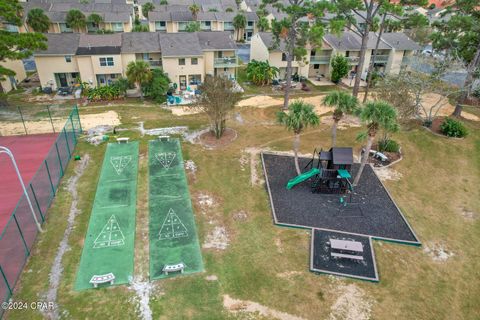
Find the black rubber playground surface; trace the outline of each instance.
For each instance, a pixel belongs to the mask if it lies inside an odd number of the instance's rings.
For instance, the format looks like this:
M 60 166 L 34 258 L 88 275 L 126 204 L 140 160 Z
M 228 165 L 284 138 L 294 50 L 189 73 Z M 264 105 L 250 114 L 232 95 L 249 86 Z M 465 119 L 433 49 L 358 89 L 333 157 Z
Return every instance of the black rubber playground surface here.
M 275 224 L 299 227 L 312 228 L 349 233 L 367 236 L 371 236 L 375 238 L 411 244 L 420 244 L 416 236 L 389 194 L 370 166 L 366 166 L 359 184 L 354 190 L 351 202 L 345 206 L 341 204 L 339 195 L 333 195 L 313 193 L 310 190 L 311 181 L 307 181 L 296 186 L 290 190 L 286 189 L 287 181 L 295 176 L 294 162 L 293 157 L 266 153 L 262 153 L 262 158 Z M 306 158 L 300 158 L 301 167 L 307 164 L 310 159 Z M 352 177 L 356 174 L 359 164 L 354 164 L 352 168 Z M 350 200 L 348 196 L 345 200 Z
M 325 231 L 314 229 L 312 236 L 310 266 L 311 271 L 349 277 L 372 281 L 379 281 L 373 249 L 370 237 L 361 236 L 335 232 Z M 342 258 L 332 258 L 331 254 L 330 239 L 344 240 L 360 242 L 363 246 L 363 260 L 359 261 Z

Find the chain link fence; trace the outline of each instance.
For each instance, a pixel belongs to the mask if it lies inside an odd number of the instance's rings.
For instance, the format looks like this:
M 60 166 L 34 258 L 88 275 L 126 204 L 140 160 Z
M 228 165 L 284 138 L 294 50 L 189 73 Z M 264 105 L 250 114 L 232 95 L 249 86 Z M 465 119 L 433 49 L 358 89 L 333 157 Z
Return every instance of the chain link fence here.
M 54 197 L 61 179 L 67 166 L 82 130 L 77 106 L 74 106 L 69 114 L 66 122 L 61 130 L 56 130 L 58 136 L 38 170 L 26 187 L 28 195 L 32 203 L 35 215 L 40 223 L 44 222 L 50 205 Z M 9 220 L 0 235 L 0 295 L 3 299 L 2 302 L 8 301 L 30 253 L 38 231 L 26 197 L 23 192 Z M 0 309 L 0 318 L 5 310 Z

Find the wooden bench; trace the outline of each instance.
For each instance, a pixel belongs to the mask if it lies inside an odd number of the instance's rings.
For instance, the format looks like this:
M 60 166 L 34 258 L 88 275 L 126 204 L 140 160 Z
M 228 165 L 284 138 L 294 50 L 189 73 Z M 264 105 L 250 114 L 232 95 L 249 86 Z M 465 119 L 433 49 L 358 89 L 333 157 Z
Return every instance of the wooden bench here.
M 118 138 L 116 139 L 118 143 L 128 143 L 129 139 L 128 137 L 121 137 L 123 138 Z
M 337 258 L 343 258 L 355 260 L 360 260 L 364 261 L 363 256 L 355 255 L 346 254 L 334 252 L 331 252 L 331 256 Z
M 113 273 L 107 273 L 109 274 L 99 275 L 93 275 L 90 281 L 89 282 L 93 284 L 94 288 L 97 288 L 99 283 L 100 284 L 106 283 L 109 282 L 111 286 L 112 285 L 114 284 L 115 277 Z
M 185 265 L 182 261 L 181 263 L 170 265 L 165 265 L 162 270 L 165 274 L 166 275 L 168 275 L 169 272 L 175 272 L 180 271 L 182 274 L 184 271 Z

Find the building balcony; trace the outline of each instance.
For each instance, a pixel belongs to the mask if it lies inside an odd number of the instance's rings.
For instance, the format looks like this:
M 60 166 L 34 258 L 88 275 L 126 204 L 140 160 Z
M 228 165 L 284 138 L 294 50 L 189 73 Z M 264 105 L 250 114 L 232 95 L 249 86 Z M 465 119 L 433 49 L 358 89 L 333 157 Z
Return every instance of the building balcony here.
M 351 57 L 346 57 L 349 63 L 350 64 L 351 64 L 355 65 L 359 63 L 359 56 L 349 56 Z
M 140 61 L 144 61 L 149 64 L 151 68 L 161 68 L 162 66 L 162 61 L 160 60 L 142 60 Z
M 311 56 L 310 59 L 310 63 L 313 64 L 329 64 L 330 62 L 331 56 Z
M 215 58 L 214 61 L 214 67 L 217 68 L 225 68 L 238 67 L 238 60 L 237 56 L 228 56 L 230 57 Z
M 389 55 L 376 55 L 375 58 L 375 63 L 388 63 L 389 57 Z M 373 59 L 373 55 L 372 58 L 370 59 Z

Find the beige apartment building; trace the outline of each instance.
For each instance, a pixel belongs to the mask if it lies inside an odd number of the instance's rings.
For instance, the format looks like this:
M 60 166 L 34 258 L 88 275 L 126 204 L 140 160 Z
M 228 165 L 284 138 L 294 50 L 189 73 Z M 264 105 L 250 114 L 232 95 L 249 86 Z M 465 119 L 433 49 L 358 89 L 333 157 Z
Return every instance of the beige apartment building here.
M 322 48 L 314 47 L 308 49 L 307 55 L 303 61 L 293 61 L 293 73 L 308 78 L 322 78 L 329 79 L 331 71 L 330 61 L 333 56 L 338 54 L 347 57 L 351 67 L 351 72 L 362 72 L 362 78 L 365 79 L 366 75 L 378 37 L 375 33 L 370 33 L 363 70 L 358 70 L 359 57 L 361 44 L 361 38 L 352 32 L 344 32 L 339 36 L 328 34 L 323 37 Z M 384 33 L 380 41 L 374 67 L 377 70 L 386 74 L 399 74 L 403 58 L 414 54 L 414 52 L 422 48 L 402 32 L 396 33 Z M 285 44 L 281 42 L 277 48 L 272 48 L 273 42 L 273 38 L 271 33 L 258 33 L 252 37 L 250 52 L 250 58 L 262 61 L 269 61 L 270 64 L 280 69 L 280 78 L 284 79 L 286 67 Z
M 47 34 L 48 42 L 48 49 L 34 54 L 41 85 L 56 90 L 60 87 L 70 86 L 79 81 L 86 82 L 93 86 L 101 86 L 111 83 L 120 77 L 126 77 L 126 69 L 129 62 L 139 60 L 146 61 L 152 68 L 162 68 L 172 81 L 181 91 L 190 86 L 195 86 L 203 81 L 206 75 L 223 75 L 231 78 L 235 78 L 238 61 L 236 53 L 236 46 L 229 32 L 213 32 L 175 33 L 169 34 L 158 32 L 148 32 L 146 33 L 131 33 L 100 35 L 78 34 Z

